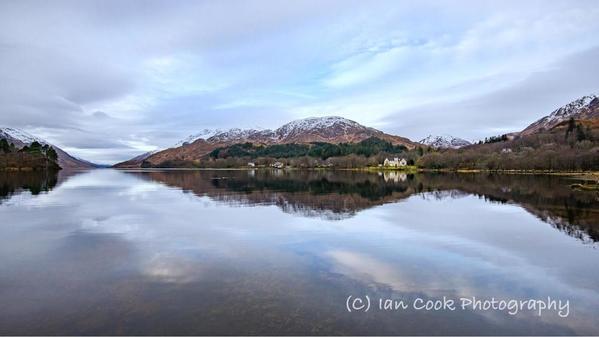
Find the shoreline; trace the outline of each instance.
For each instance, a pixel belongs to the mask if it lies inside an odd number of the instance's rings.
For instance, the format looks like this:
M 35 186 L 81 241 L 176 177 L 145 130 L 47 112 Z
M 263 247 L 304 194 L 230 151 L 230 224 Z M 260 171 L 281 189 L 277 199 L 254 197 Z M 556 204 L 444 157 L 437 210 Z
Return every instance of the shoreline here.
M 260 166 L 262 167 L 239 167 L 221 168 L 199 167 L 190 168 L 186 167 L 177 168 L 177 167 L 160 168 L 156 167 L 150 168 L 133 167 L 129 168 L 113 167 L 108 168 L 125 171 L 207 171 L 211 170 L 216 171 L 227 171 L 234 170 L 238 171 L 261 170 L 286 170 L 327 171 L 347 171 L 370 172 L 374 173 L 379 172 L 425 173 L 452 173 L 473 174 L 486 173 L 507 174 L 530 175 L 543 175 L 592 177 L 599 180 L 599 170 L 587 171 L 565 171 L 543 170 L 495 170 L 473 169 L 429 169 L 419 168 L 412 166 L 405 168 L 391 168 L 371 167 L 349 168 L 336 168 L 324 167 L 302 168 L 295 167 L 277 168 Z

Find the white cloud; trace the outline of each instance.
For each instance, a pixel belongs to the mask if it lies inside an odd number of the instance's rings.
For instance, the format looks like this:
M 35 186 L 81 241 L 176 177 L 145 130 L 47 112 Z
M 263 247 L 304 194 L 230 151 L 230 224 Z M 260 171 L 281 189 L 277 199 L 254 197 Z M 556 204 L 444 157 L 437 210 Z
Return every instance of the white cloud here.
M 498 109 L 476 112 L 476 132 L 460 132 L 460 126 L 450 114 L 418 108 L 418 119 L 398 112 L 425 106 L 450 106 L 512 87 L 529 90 L 519 83 L 536 73 L 547 71 L 557 60 L 599 45 L 599 9 L 593 1 L 470 2 L 461 4 L 441 1 L 406 3 L 385 0 L 372 3 L 337 1 L 302 1 L 291 4 L 272 1 L 222 2 L 168 1 L 62 1 L 43 3 L 32 1 L 7 1 L 0 4 L 0 124 L 45 132 L 52 142 L 88 159 L 112 162 L 128 159 L 129 153 L 168 145 L 207 126 L 228 127 L 253 127 L 258 119 L 263 127 L 275 127 L 291 118 L 335 114 L 411 136 L 453 130 L 464 136 L 481 134 L 490 128 L 509 129 L 515 123 L 498 117 Z M 590 85 L 599 86 L 596 81 L 569 91 L 568 95 L 583 95 Z M 581 71 L 571 63 L 559 72 Z M 96 111 L 101 111 L 110 118 L 91 118 Z M 105 144 L 90 148 L 93 138 Z M 537 112 L 521 115 L 530 119 Z

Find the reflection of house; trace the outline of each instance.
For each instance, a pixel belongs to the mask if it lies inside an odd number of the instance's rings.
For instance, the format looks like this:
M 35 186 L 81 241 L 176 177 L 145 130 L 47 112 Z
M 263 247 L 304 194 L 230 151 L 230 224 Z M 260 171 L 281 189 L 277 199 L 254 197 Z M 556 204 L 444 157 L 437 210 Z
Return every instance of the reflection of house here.
M 407 161 L 403 158 L 400 159 L 400 158 L 395 157 L 393 160 L 389 160 L 388 158 L 385 159 L 383 165 L 389 167 L 403 167 L 407 165 Z
M 255 167 L 256 166 L 254 162 L 248 162 L 247 166 L 250 167 Z
M 279 161 L 275 162 L 276 163 L 272 164 L 272 167 L 279 169 L 281 169 L 285 167 L 285 166 L 286 165 L 281 162 L 277 162 Z
M 387 171 L 383 173 L 383 177 L 385 182 L 394 182 L 396 183 L 401 182 L 405 182 L 408 176 L 404 173 L 400 173 L 396 171 Z

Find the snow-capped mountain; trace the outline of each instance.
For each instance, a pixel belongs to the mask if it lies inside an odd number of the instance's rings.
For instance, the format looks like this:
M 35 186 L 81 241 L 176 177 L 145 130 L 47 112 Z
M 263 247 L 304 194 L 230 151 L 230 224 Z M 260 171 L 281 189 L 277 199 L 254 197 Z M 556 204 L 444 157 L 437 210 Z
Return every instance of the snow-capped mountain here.
M 207 138 L 206 141 L 213 143 L 235 142 L 258 141 L 265 142 L 271 140 L 273 137 L 273 131 L 269 130 L 245 129 L 234 128 L 226 131 L 222 131 L 215 134 L 211 137 Z
M 325 132 L 343 133 L 347 134 L 358 130 L 365 131 L 369 129 L 354 121 L 342 117 L 330 116 L 332 117 L 313 118 L 309 118 L 293 121 L 282 126 L 274 132 L 277 138 L 282 139 L 292 138 L 303 134 L 319 132 Z
M 0 127 L 0 139 L 6 139 L 9 143 L 13 143 L 18 148 L 29 145 L 35 141 L 41 144 L 51 145 L 56 151 L 58 155 L 58 163 L 61 168 L 66 169 L 79 169 L 96 167 L 97 165 L 72 156 L 65 151 L 41 138 L 38 137 L 19 129 L 7 127 Z
M 364 126 L 354 121 L 341 117 L 331 116 L 333 117 L 306 118 L 290 122 L 274 130 L 264 129 L 243 129 L 235 128 L 228 130 L 204 130 L 177 143 L 178 146 L 164 150 L 145 159 L 155 163 L 174 160 L 196 160 L 218 147 L 247 142 L 266 145 L 294 143 L 327 142 L 331 143 L 352 142 L 358 142 L 371 137 L 375 137 L 386 140 L 394 144 L 403 145 L 412 148 L 416 144 L 405 138 L 387 134 L 376 129 Z M 131 167 L 142 163 L 130 160 L 116 165 L 118 167 Z
M 49 144 L 41 138 L 34 136 L 22 130 L 17 129 L 13 128 L 5 127 L 0 129 L 0 139 L 7 139 L 7 141 L 14 143 L 16 147 L 21 147 L 33 143 L 35 140 L 41 144 Z
M 290 142 L 311 135 L 317 138 L 325 138 L 336 137 L 342 135 L 348 135 L 357 132 L 364 132 L 369 133 L 377 130 L 365 127 L 354 121 L 340 117 L 324 117 L 320 118 L 309 118 L 297 120 L 286 124 L 275 130 L 263 129 L 246 129 L 234 128 L 227 130 L 213 129 L 205 129 L 198 133 L 190 136 L 176 143 L 174 147 L 190 144 L 198 140 L 202 140 L 213 143 L 257 141 L 266 143 L 271 142 Z
M 543 130 L 549 130 L 559 124 L 572 118 L 579 120 L 586 120 L 599 118 L 599 95 L 596 94 L 592 95 L 584 96 L 565 105 L 555 110 L 547 116 L 540 119 L 530 125 L 521 132 L 522 135 L 531 134 Z
M 377 130 L 363 126 L 356 122 L 342 117 L 324 117 L 320 118 L 309 118 L 293 121 L 282 126 L 274 130 L 266 129 L 247 129 L 233 128 L 228 130 L 214 129 L 205 129 L 198 133 L 190 136 L 176 143 L 174 147 L 178 147 L 191 144 L 199 140 L 211 143 L 240 143 L 244 142 L 271 143 L 305 142 L 318 141 L 335 141 L 334 138 L 346 136 L 349 137 L 356 134 L 368 134 L 366 138 L 384 133 Z M 340 142 L 345 140 L 338 140 L 335 142 Z M 347 141 L 352 141 L 352 139 L 347 139 Z
M 222 130 L 218 129 L 205 129 L 196 134 L 191 135 L 176 143 L 173 147 L 177 147 L 185 145 L 190 144 L 199 139 L 201 139 L 205 140 L 223 132 Z
M 429 146 L 435 148 L 451 148 L 456 149 L 473 144 L 465 139 L 455 137 L 448 135 L 435 136 L 429 135 L 429 136 L 419 141 L 418 143 Z

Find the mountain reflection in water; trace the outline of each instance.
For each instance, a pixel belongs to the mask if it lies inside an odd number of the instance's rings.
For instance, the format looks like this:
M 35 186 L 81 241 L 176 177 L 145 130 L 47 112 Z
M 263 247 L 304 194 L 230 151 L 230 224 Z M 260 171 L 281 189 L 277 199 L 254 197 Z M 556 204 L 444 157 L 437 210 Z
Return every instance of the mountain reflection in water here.
M 246 170 L 202 170 L 198 171 L 157 171 L 131 172 L 139 176 L 219 201 L 239 205 L 276 205 L 286 212 L 306 216 L 318 216 L 333 220 L 347 218 L 362 210 L 388 203 L 397 202 L 416 194 L 426 198 L 456 198 L 471 194 L 481 197 L 490 202 L 517 204 L 557 229 L 586 242 L 599 242 L 599 193 L 573 190 L 569 186 L 573 181 L 563 177 L 546 175 L 426 173 L 410 174 L 394 171 L 371 173 L 347 171 Z
M 101 169 L 85 172 L 61 173 L 57 176 L 33 173 L 0 173 L 0 335 L 398 335 L 443 334 L 544 335 L 599 334 L 599 287 L 597 193 L 570 190 L 571 179 L 547 176 L 468 174 L 403 174 L 399 172 L 307 171 L 280 170 L 124 171 Z M 349 295 L 401 300 L 456 298 L 470 296 L 520 300 L 553 298 L 570 301 L 570 316 L 564 318 L 551 311 L 540 316 L 528 311 L 515 316 L 495 311 L 454 311 L 348 312 L 344 304 Z

